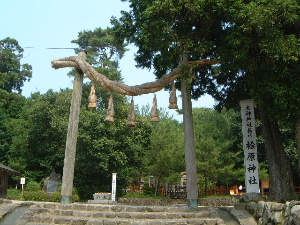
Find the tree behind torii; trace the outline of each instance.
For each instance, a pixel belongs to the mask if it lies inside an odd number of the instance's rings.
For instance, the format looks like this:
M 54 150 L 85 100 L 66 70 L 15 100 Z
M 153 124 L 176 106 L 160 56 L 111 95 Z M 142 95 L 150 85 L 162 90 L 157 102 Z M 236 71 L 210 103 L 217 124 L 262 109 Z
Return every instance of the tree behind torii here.
M 116 33 L 116 37 L 121 44 L 125 41 L 134 44 L 139 48 L 135 59 L 139 68 L 153 68 L 156 76 L 159 78 L 170 71 L 189 60 L 208 59 L 214 59 L 218 57 L 215 54 L 218 44 L 222 39 L 221 35 L 225 27 L 221 22 L 224 15 L 220 6 L 222 1 L 161 0 L 157 1 L 142 0 L 138 1 L 132 0 L 127 0 L 130 4 L 130 12 L 121 11 L 122 16 L 118 19 L 112 19 L 113 29 Z M 204 94 L 207 89 L 214 87 L 214 83 L 210 82 L 212 79 L 205 79 L 210 76 L 210 66 L 205 67 L 200 67 L 188 68 L 184 71 L 184 75 L 176 81 L 176 87 L 182 91 L 183 110 L 184 110 L 183 120 L 185 131 L 186 170 L 187 176 L 187 199 L 189 207 L 196 207 L 198 198 L 197 179 L 195 160 L 195 152 L 191 97 L 197 99 Z M 179 62 L 179 56 L 183 56 Z

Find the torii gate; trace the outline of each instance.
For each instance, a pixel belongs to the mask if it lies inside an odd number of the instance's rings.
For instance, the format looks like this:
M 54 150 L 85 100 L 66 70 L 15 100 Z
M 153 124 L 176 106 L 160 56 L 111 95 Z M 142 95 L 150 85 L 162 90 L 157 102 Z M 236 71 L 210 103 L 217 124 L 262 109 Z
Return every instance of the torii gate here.
M 63 204 L 68 204 L 72 203 L 72 195 L 74 172 L 75 159 L 78 129 L 79 117 L 82 93 L 83 77 L 84 72 L 94 83 L 100 84 L 105 89 L 124 95 L 133 96 L 154 93 L 161 90 L 170 83 L 179 78 L 183 70 L 183 67 L 195 68 L 207 65 L 217 64 L 218 62 L 214 60 L 203 59 L 196 61 L 188 61 L 187 54 L 182 54 L 180 58 L 180 66 L 175 69 L 170 73 L 163 76 L 158 80 L 156 81 L 133 86 L 129 86 L 121 82 L 113 81 L 109 79 L 104 75 L 96 71 L 86 60 L 86 55 L 83 51 L 76 56 L 67 57 L 52 61 L 52 67 L 56 69 L 68 67 L 73 67 L 77 68 L 77 72 L 74 83 L 71 106 L 70 110 L 68 130 L 66 144 L 61 193 L 62 197 L 61 202 Z M 194 140 L 194 134 L 192 114 L 191 89 L 186 77 L 181 76 L 182 103 L 183 111 L 183 119 L 185 138 L 185 157 L 187 180 L 187 199 L 188 207 L 194 208 L 198 208 L 198 196 L 195 147 Z

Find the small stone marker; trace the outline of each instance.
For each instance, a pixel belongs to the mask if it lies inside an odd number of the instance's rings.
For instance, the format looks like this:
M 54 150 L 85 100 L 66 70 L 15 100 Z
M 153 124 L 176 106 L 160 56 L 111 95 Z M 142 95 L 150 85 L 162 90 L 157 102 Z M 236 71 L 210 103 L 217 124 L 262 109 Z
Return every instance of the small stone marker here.
M 97 193 L 93 194 L 93 196 L 94 200 L 88 200 L 88 204 L 89 203 L 99 204 L 112 203 L 112 195 L 111 193 L 101 192 L 102 193 Z
M 43 190 L 47 192 L 48 193 L 57 192 L 60 184 L 61 179 L 59 174 L 57 174 L 54 172 L 52 172 L 48 178 L 46 178 L 45 182 L 44 180 L 44 185 Z

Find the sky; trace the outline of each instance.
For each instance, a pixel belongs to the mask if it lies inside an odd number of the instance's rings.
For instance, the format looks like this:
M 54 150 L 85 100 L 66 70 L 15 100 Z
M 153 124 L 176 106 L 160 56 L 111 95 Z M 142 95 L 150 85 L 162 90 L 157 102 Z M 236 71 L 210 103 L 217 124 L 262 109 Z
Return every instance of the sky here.
M 77 44 L 72 44 L 71 41 L 77 39 L 79 31 L 90 30 L 100 27 L 104 29 L 111 26 L 110 21 L 112 16 L 119 18 L 121 10 L 129 11 L 129 4 L 120 0 L 88 0 L 82 1 L 68 0 L 0 0 L 1 5 L 0 12 L 0 40 L 8 37 L 16 39 L 24 50 L 22 63 L 29 63 L 32 67 L 32 79 L 24 84 L 22 94 L 27 97 L 36 92 L 44 93 L 51 89 L 58 92 L 61 89 L 73 87 L 73 79 L 68 77 L 69 68 L 60 69 L 56 70 L 51 67 L 51 60 L 76 55 L 73 49 L 60 49 L 52 50 L 46 48 L 76 48 Z M 132 85 L 137 85 L 155 80 L 155 76 L 152 72 L 145 69 L 137 69 L 134 59 L 134 55 L 137 50 L 135 46 L 128 46 L 129 50 L 120 61 L 120 70 L 125 84 Z M 169 100 L 169 92 L 163 90 L 156 93 L 158 107 L 164 109 L 177 120 L 182 121 L 182 115 L 178 115 L 175 110 L 168 110 Z M 211 108 L 215 103 L 213 99 L 209 96 L 204 96 L 193 102 L 193 108 L 206 107 Z M 149 104 L 151 107 L 154 94 L 145 95 L 134 97 L 134 102 L 140 107 Z M 181 102 L 180 93 L 177 92 L 179 109 L 181 107 Z

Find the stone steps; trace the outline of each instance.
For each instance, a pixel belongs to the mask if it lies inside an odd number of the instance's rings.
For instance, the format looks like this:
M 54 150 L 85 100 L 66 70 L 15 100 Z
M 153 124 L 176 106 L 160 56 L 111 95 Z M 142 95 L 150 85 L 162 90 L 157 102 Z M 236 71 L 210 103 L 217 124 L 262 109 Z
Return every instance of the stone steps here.
M 35 216 L 40 214 L 45 215 L 45 214 L 50 215 L 70 217 L 74 217 L 79 218 L 79 217 L 90 218 L 124 218 L 147 219 L 169 219 L 192 218 L 203 218 L 210 217 L 211 215 L 205 211 L 201 212 L 194 213 L 192 212 L 185 212 L 181 213 L 177 212 L 171 213 L 173 212 L 163 212 L 165 213 L 157 212 L 98 212 L 71 210 L 57 210 L 33 209 L 35 210 L 31 210 L 31 211 Z
M 138 220 L 118 219 L 88 219 L 90 220 L 77 218 L 72 219 L 60 218 L 56 218 L 56 219 L 52 221 L 46 220 L 48 221 L 33 222 L 29 222 L 25 224 L 28 225 L 39 225 L 52 224 L 56 224 L 83 225 L 176 225 L 174 224 L 183 225 L 220 225 L 220 224 L 225 225 L 225 223 L 216 221 L 216 219 L 192 219 L 178 220 L 180 219 L 174 220 L 141 220 L 143 219 Z
M 219 215 L 217 209 L 206 207 L 200 207 L 196 209 L 191 209 L 184 206 L 171 206 L 167 207 L 159 206 L 137 206 L 115 205 L 103 205 L 81 204 L 69 204 L 65 205 L 56 203 L 36 203 L 30 207 L 28 211 L 17 221 L 16 225 L 34 225 L 57 224 L 84 225 L 119 225 L 140 224 L 138 225 L 171 224 L 220 225 L 225 224 Z

